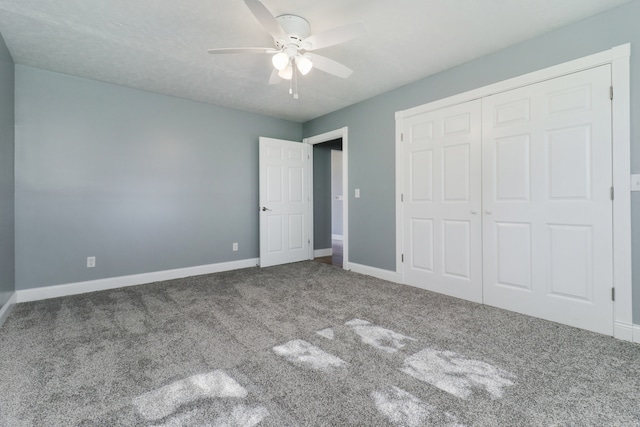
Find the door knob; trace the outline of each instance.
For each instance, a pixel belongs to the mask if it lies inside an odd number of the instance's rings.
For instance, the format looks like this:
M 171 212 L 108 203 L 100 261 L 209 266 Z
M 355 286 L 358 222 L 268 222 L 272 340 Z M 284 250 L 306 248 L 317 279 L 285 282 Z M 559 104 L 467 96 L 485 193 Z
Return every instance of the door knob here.
M 485 210 L 485 212 L 487 215 L 491 215 L 492 213 L 492 211 L 490 210 Z
M 263 207 L 260 209 L 264 212 L 265 211 L 270 211 L 272 210 L 265 207 Z
M 478 212 L 475 210 L 471 210 L 470 212 L 471 214 L 476 215 Z

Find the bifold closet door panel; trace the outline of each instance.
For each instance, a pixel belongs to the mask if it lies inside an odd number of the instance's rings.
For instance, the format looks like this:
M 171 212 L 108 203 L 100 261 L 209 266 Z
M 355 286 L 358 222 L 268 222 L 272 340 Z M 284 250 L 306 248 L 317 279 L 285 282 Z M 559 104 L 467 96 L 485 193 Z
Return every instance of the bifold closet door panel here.
M 403 266 L 405 283 L 425 289 L 478 302 L 482 301 L 481 184 L 481 102 L 478 100 L 408 118 L 403 121 L 403 189 L 404 193 L 403 212 L 403 252 L 405 256 Z
M 488 97 L 482 100 L 483 276 L 483 295 L 485 303 L 507 309 L 607 334 L 613 334 L 613 304 L 611 300 L 612 274 L 612 203 L 610 193 L 612 182 L 611 109 L 609 93 L 611 78 L 610 66 L 606 65 Z

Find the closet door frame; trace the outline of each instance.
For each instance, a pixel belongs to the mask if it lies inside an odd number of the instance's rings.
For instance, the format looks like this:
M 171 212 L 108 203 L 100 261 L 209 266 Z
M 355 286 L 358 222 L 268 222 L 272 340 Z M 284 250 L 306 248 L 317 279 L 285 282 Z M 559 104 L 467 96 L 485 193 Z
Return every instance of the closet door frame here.
M 396 113 L 396 272 L 405 284 L 402 262 L 404 244 L 403 239 L 403 207 L 402 198 L 403 166 L 402 161 L 403 119 L 424 113 L 455 105 L 584 70 L 607 64 L 611 64 L 613 89 L 612 114 L 613 185 L 615 194 L 613 202 L 613 270 L 615 294 L 614 307 L 614 338 L 640 343 L 640 327 L 633 326 L 632 298 L 631 224 L 630 169 L 630 44 L 626 43 L 608 50 L 473 90 L 402 111 Z

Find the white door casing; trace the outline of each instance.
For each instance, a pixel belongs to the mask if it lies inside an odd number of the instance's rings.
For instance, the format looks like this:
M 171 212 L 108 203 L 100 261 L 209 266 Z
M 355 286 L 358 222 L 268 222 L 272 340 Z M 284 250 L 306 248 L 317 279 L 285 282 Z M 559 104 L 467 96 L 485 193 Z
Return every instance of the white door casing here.
M 612 268 L 612 181 L 611 102 L 609 96 L 611 81 L 610 64 L 483 98 L 482 119 L 483 249 L 484 303 L 502 308 L 606 334 L 613 335 Z
M 295 262 L 309 259 L 309 237 L 308 232 L 309 210 L 309 144 L 259 137 L 259 144 L 260 251 L 260 266 L 264 267 Z
M 403 186 L 403 229 L 404 279 L 406 284 L 456 297 L 482 302 L 481 181 L 481 134 L 480 130 L 481 102 L 477 100 L 408 118 L 403 124 L 402 167 L 404 171 Z
M 348 179 L 349 175 L 348 168 L 349 163 L 348 156 L 348 127 L 344 127 L 303 139 L 303 142 L 310 146 L 309 152 L 311 159 L 310 165 L 313 165 L 313 145 L 331 141 L 340 138 L 342 141 L 342 173 L 343 177 L 342 184 L 343 199 L 342 204 L 343 230 L 343 270 L 351 270 L 353 264 L 349 262 L 349 192 Z M 309 250 L 309 259 L 314 258 L 313 221 L 313 208 L 309 209 L 309 236 L 311 243 Z M 309 173 L 309 188 L 310 200 L 313 201 L 313 173 Z

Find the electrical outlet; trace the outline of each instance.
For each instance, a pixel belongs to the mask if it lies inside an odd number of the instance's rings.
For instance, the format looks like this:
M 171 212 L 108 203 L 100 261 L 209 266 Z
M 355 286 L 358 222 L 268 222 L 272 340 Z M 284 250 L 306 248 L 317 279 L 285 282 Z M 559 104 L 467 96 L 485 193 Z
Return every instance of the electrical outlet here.
M 632 175 L 631 176 L 631 191 L 640 191 L 640 174 L 634 174 Z
M 232 250 L 234 251 L 238 251 L 238 243 L 236 242 L 234 242 L 232 246 Z
M 90 256 L 92 257 L 87 257 L 87 268 L 92 268 L 96 266 L 96 257 L 94 256 Z

